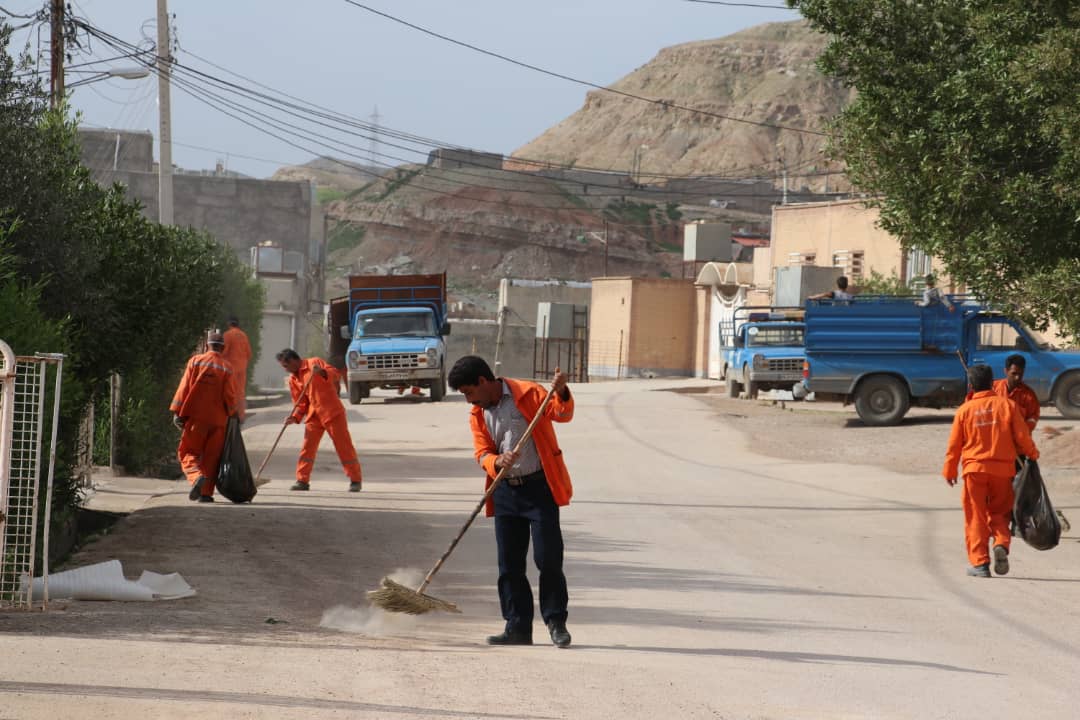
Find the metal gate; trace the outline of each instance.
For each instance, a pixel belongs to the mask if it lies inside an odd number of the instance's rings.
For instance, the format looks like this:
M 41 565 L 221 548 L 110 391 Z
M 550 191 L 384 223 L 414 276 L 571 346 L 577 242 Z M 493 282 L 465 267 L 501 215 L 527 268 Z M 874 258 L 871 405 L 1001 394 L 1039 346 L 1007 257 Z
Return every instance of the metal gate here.
M 43 584 L 42 607 L 47 603 L 48 545 L 50 517 L 63 360 L 63 355 L 39 354 L 32 356 L 15 356 L 10 347 L 0 339 L 0 511 L 2 518 L 0 529 L 0 607 L 31 607 L 39 525 L 43 540 L 41 571 Z M 48 455 L 45 502 L 40 501 L 42 437 L 46 429 L 45 404 L 49 386 L 49 368 L 53 369 L 53 402 Z

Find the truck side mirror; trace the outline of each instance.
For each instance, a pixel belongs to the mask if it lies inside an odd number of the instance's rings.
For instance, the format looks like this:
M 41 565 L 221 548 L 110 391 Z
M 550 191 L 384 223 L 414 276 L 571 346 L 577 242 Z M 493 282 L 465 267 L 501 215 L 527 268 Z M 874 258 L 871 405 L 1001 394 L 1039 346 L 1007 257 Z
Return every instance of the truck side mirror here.
M 339 329 L 340 338 L 348 340 L 351 339 L 351 334 L 350 329 L 348 325 L 342 325 Z
M 440 335 L 446 336 L 451 334 L 451 328 L 449 322 L 444 322 L 440 329 Z

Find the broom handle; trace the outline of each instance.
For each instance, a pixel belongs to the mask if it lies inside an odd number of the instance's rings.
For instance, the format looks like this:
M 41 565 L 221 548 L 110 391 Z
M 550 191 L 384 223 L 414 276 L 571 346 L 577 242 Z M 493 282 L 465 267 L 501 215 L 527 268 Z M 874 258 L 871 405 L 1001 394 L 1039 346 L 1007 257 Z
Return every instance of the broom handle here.
M 472 512 L 468 519 L 452 541 L 447 549 L 426 576 L 417 593 L 422 594 L 446 560 L 456 547 L 463 536 L 493 493 L 503 478 L 510 466 L 504 466 L 498 473 Z M 514 447 L 512 452 L 519 452 L 530 438 L 535 427 L 544 414 L 545 410 L 554 394 L 554 386 L 551 387 L 542 403 L 523 434 Z
M 255 484 L 258 485 L 258 481 L 266 465 L 276 448 L 285 430 L 288 426 L 288 420 L 295 412 L 300 403 L 304 398 L 306 391 L 316 373 L 312 371 L 305 383 L 297 400 L 294 404 L 289 414 L 283 424 L 270 450 L 265 457 L 255 475 Z

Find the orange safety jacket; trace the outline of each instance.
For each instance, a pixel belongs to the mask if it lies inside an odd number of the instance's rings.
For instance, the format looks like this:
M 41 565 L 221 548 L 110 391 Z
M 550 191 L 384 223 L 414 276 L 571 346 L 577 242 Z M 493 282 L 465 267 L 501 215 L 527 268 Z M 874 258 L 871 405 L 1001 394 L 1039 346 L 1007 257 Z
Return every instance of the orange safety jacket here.
M 536 448 L 551 493 L 557 505 L 562 506 L 569 504 L 574 490 L 551 422 L 570 422 L 574 412 L 574 400 L 571 394 L 565 402 L 556 394 L 546 408 L 544 416 L 536 425 L 531 436 Z M 498 473 L 495 463 L 499 453 L 498 447 L 488 430 L 484 415 L 484 409 L 474 405 L 471 410 L 470 425 L 474 441 L 475 457 L 486 473 L 485 491 Z M 503 379 L 509 389 L 516 407 L 528 422 L 534 418 L 548 392 L 541 384 L 510 379 Z M 494 515 L 494 501 L 489 497 L 485 510 L 488 518 Z
M 223 333 L 224 347 L 222 354 L 236 372 L 246 377 L 247 371 L 252 354 L 251 346 L 246 333 L 237 327 L 231 327 Z
M 1040 417 L 1040 403 L 1035 392 L 1023 382 L 1018 383 L 1017 387 L 1010 392 L 1007 379 L 1001 379 L 993 382 L 993 392 L 999 396 L 1007 398 L 1015 402 L 1029 429 L 1033 431 Z
M 210 425 L 225 426 L 229 416 L 235 414 L 238 402 L 238 389 L 234 372 L 219 352 L 213 350 L 192 356 L 187 363 L 183 377 L 174 395 L 170 409 L 176 415 Z
M 959 408 L 954 418 L 942 473 L 946 479 L 956 478 L 958 465 L 962 464 L 962 473 L 985 473 L 997 476 L 1011 477 L 1015 472 L 1015 461 L 1020 453 L 1034 460 L 1038 458 L 1038 452 L 1026 423 L 1015 403 L 988 390 L 977 392 Z
M 289 378 L 289 389 L 294 403 L 299 402 L 292 417 L 297 422 L 306 422 L 315 416 L 325 426 L 339 416 L 345 414 L 345 409 L 338 395 L 340 384 L 340 374 L 338 370 L 319 358 L 309 358 L 302 361 L 296 374 L 291 374 Z M 327 376 L 324 380 L 318 373 L 314 373 L 303 399 L 301 393 L 309 377 L 316 366 L 326 370 Z

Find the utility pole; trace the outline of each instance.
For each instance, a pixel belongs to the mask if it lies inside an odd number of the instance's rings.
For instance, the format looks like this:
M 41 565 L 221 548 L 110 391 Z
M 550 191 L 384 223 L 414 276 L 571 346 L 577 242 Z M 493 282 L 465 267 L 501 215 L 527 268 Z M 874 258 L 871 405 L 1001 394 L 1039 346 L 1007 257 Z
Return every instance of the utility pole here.
M 50 93 L 51 107 L 55 109 L 60 106 L 63 101 L 65 93 L 64 80 L 64 55 L 65 51 L 64 28 L 64 0 L 51 0 L 51 7 L 50 18 L 51 24 L 50 79 Z
M 372 134 L 369 149 L 369 162 L 372 167 L 377 167 L 377 162 L 376 158 L 379 153 L 379 136 L 381 116 L 376 105 L 370 118 L 372 123 Z
M 167 0 L 157 0 L 157 62 L 159 83 L 159 222 L 163 225 L 173 225 L 173 184 L 171 150 L 170 70 L 171 60 L 171 47 L 169 18 L 167 8 Z
M 608 224 L 606 216 L 603 220 L 604 261 L 603 259 L 603 277 L 607 277 L 608 273 L 608 247 L 609 243 Z

